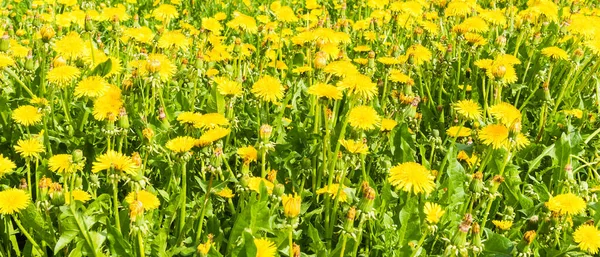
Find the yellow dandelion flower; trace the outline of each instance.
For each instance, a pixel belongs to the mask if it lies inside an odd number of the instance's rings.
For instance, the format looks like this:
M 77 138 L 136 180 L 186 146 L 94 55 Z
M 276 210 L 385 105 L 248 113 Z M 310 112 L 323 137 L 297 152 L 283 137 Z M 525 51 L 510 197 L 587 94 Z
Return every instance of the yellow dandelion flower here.
M 379 124 L 380 120 L 380 116 L 378 114 L 375 109 L 370 106 L 357 106 L 350 110 L 348 117 L 348 122 L 353 128 L 361 130 L 371 130 L 375 128 Z
M 195 124 L 201 120 L 202 114 L 197 113 L 193 112 L 181 112 L 177 117 L 177 121 L 182 124 Z
M 0 53 L 0 69 L 3 69 L 10 66 L 14 66 L 15 64 L 14 60 L 9 56 L 3 53 Z
M 324 67 L 323 72 L 334 75 L 339 77 L 343 77 L 354 74 L 358 74 L 359 72 L 355 65 L 348 61 L 335 61 L 328 64 Z
M 308 88 L 308 94 L 314 95 L 318 97 L 319 98 L 324 98 L 338 100 L 342 98 L 343 94 L 340 88 L 339 88 L 335 86 L 323 83 L 318 83 Z
M 282 204 L 284 211 L 284 215 L 289 218 L 293 218 L 297 217 L 300 213 L 301 209 L 301 201 L 302 201 L 300 196 L 296 194 L 292 195 L 291 194 L 287 194 L 282 196 Z
M 258 193 L 260 193 L 260 185 L 263 184 L 266 188 L 269 194 L 271 194 L 274 187 L 274 184 L 271 182 L 263 178 L 259 177 L 252 177 L 248 178 L 248 187 L 249 189 Z
M 388 181 L 394 186 L 406 192 L 415 194 L 424 193 L 427 195 L 432 192 L 435 188 L 434 177 L 429 170 L 420 164 L 413 162 L 406 162 L 390 168 Z
M 165 147 L 170 150 L 176 153 L 182 153 L 190 151 L 195 145 L 197 139 L 187 136 L 181 136 L 170 140 L 166 143 Z
M 205 146 L 225 137 L 226 136 L 230 133 L 230 129 L 225 128 L 221 127 L 216 127 L 206 131 L 196 142 L 197 147 L 198 146 Z
M 6 174 L 13 172 L 16 167 L 15 163 L 6 157 L 4 157 L 1 153 L 0 155 L 0 178 L 1 178 Z
M 256 247 L 257 251 L 256 252 L 256 257 L 275 257 L 277 254 L 277 247 L 274 242 L 268 239 L 254 239 L 254 243 Z
M 585 224 L 578 227 L 577 229 L 573 234 L 573 239 L 578 245 L 580 249 L 594 255 L 598 253 L 600 248 L 600 231 L 593 225 Z
M 168 21 L 179 17 L 179 12 L 175 6 L 174 5 L 166 4 L 162 4 L 152 11 L 152 17 L 163 22 L 168 22 Z
M 479 140 L 480 138 L 485 145 L 492 146 L 495 150 L 506 146 L 508 142 L 509 130 L 506 126 L 502 125 L 493 124 L 487 126 L 483 128 L 479 131 Z
M 499 122 L 508 127 L 514 127 L 514 125 L 520 124 L 522 116 L 520 111 L 515 107 L 511 104 L 503 102 L 490 107 L 489 112 L 492 116 L 496 118 Z M 519 130 L 517 126 L 517 131 Z
M 13 188 L 11 188 L 0 192 L 0 214 L 5 215 L 9 215 L 13 214 L 18 213 L 24 209 L 30 204 L 31 200 L 29 194 L 22 190 Z
M 420 65 L 431 61 L 432 57 L 432 54 L 430 50 L 423 46 L 416 44 L 418 45 L 413 45 L 409 47 L 406 53 L 406 56 L 408 56 L 410 62 L 415 65 L 420 66 Z
M 508 230 L 512 227 L 513 223 L 512 221 L 505 220 L 501 221 L 497 220 L 493 220 L 492 222 L 496 227 L 497 228 L 501 230 Z
M 81 203 L 85 203 L 90 200 L 91 200 L 91 195 L 87 192 L 80 189 L 76 189 L 71 192 L 65 192 L 65 203 L 68 204 L 70 203 L 70 199 L 71 199 L 70 195 L 72 194 L 72 196 L 73 200 L 83 202 Z
M 461 100 L 456 103 L 453 104 L 454 108 L 455 111 L 460 115 L 465 118 L 469 120 L 480 120 L 481 118 L 481 108 L 478 103 L 477 103 L 472 100 L 468 99 L 469 100 Z
M 541 52 L 544 56 L 548 57 L 554 60 L 567 60 L 570 58 L 569 57 L 568 53 L 564 50 L 555 46 L 550 46 L 552 47 L 547 47 L 542 49 Z
M 228 96 L 237 97 L 242 95 L 243 93 L 243 89 L 241 83 L 234 81 L 228 79 L 223 77 L 217 77 L 213 79 L 215 81 L 217 85 L 217 89 L 221 95 Z
M 355 154 L 367 154 L 368 152 L 368 146 L 361 141 L 349 140 L 344 139 L 340 140 L 341 145 L 349 152 Z
M 125 6 L 123 4 L 119 4 L 114 7 L 105 7 L 102 11 L 102 13 L 98 16 L 99 20 L 104 21 L 108 20 L 109 21 L 117 20 L 120 21 L 126 21 L 130 19 L 130 15 L 127 14 L 127 10 Z
M 238 156 L 244 160 L 244 164 L 245 163 L 255 162 L 257 159 L 257 150 L 252 146 L 245 146 L 247 147 L 242 147 L 238 148 L 237 152 Z
M 176 48 L 184 51 L 188 49 L 191 43 L 191 39 L 179 31 L 168 31 L 163 34 L 158 41 L 158 46 L 161 48 Z
M 88 97 L 93 98 L 98 97 L 104 94 L 108 89 L 109 85 L 102 77 L 98 76 L 91 76 L 86 78 L 85 78 L 79 82 L 75 88 L 74 95 L 79 98 L 80 97 Z
M 350 74 L 344 77 L 337 85 L 339 87 L 348 90 L 348 95 L 353 96 L 355 95 L 366 100 L 370 100 L 376 95 L 378 91 L 376 83 L 373 83 L 369 77 L 358 73 Z
M 59 173 L 68 173 L 77 171 L 78 166 L 77 168 L 73 162 L 71 154 L 58 154 L 49 158 L 48 165 L 49 169 L 54 172 Z
M 57 53 L 57 54 L 62 56 L 68 59 L 74 60 L 78 57 L 82 56 L 84 49 L 85 44 L 83 40 L 79 35 L 79 33 L 73 31 L 68 34 L 62 38 L 56 41 L 53 48 Z
M 71 66 L 67 65 L 63 65 L 65 66 L 56 67 L 49 71 L 48 70 L 47 77 L 48 81 L 59 86 L 65 86 L 69 83 L 77 78 L 80 74 L 80 72 L 78 68 Z
M 254 34 L 258 32 L 258 27 L 256 21 L 253 17 L 234 11 L 233 15 L 234 17 L 231 21 L 227 22 L 227 26 L 233 29 L 245 31 L 249 33 Z
M 39 138 L 32 138 L 28 139 L 23 140 L 23 139 L 18 140 L 16 147 L 15 145 L 14 147 L 16 152 L 20 154 L 22 158 L 40 158 L 40 154 L 46 151 L 42 143 Z
M 223 27 L 217 19 L 210 17 L 208 18 L 202 18 L 202 28 L 206 30 L 213 32 L 211 33 L 219 34 Z
M 279 80 L 269 75 L 265 75 L 255 82 L 252 87 L 251 92 L 256 95 L 256 97 L 264 101 L 271 102 L 275 102 L 281 99 L 284 95 L 284 87 Z
M 201 115 L 198 120 L 194 123 L 195 128 L 210 129 L 215 128 L 221 126 L 225 126 L 229 125 L 229 121 L 223 114 L 217 113 L 206 113 L 208 114 Z
M 154 36 L 153 32 L 150 28 L 143 26 L 145 27 L 129 28 L 124 29 L 123 33 L 123 37 L 120 39 L 127 43 L 130 40 L 128 39 L 132 39 L 140 43 L 144 43 L 146 44 L 151 43 Z
M 230 199 L 228 198 L 233 198 L 235 195 L 231 189 L 226 187 L 216 193 L 218 195 L 224 198 Z
M 101 171 L 106 170 L 114 169 L 115 171 L 119 171 L 124 172 L 130 175 L 136 175 L 136 170 L 139 168 L 132 159 L 132 158 L 121 153 L 111 150 L 99 156 L 93 164 L 92 171 L 93 173 L 97 173 Z
M 135 201 L 140 201 L 145 211 L 149 211 L 158 208 L 160 205 L 160 201 L 157 197 L 157 196 L 145 190 L 141 190 L 136 193 L 137 192 L 131 192 L 126 196 L 125 201 L 130 204 L 131 204 Z
M 339 200 L 341 202 L 346 202 L 348 197 L 345 191 L 345 186 L 342 185 L 340 189 L 340 184 L 334 183 L 329 186 L 326 185 L 326 186 L 322 188 L 317 190 L 316 192 L 318 195 L 323 194 L 327 194 L 334 198 L 338 196 L 339 196 Z M 339 195 L 338 194 L 339 191 Z
M 449 136 L 454 137 L 466 137 L 471 135 L 471 129 L 469 128 L 458 126 L 451 126 L 446 132 Z
M 572 193 L 567 193 L 551 197 L 545 204 L 547 208 L 551 211 L 559 214 L 564 216 L 567 215 L 575 215 L 580 214 L 585 212 L 586 207 L 586 203 L 584 199 Z
M 36 107 L 29 105 L 25 105 L 17 108 L 12 112 L 12 119 L 17 123 L 26 126 L 34 125 L 42 121 L 42 114 Z
M 427 202 L 424 206 L 424 211 L 426 218 L 427 222 L 431 224 L 437 224 L 445 212 L 439 204 L 435 203 Z
M 381 120 L 380 130 L 383 132 L 388 132 L 392 130 L 397 126 L 397 122 L 394 120 L 385 118 Z
M 394 82 L 401 83 L 405 84 L 412 85 L 414 84 L 414 80 L 407 75 L 400 71 L 401 70 L 391 69 L 389 75 L 390 80 Z
M 101 121 L 105 120 L 114 121 L 118 119 L 120 113 L 123 106 L 123 102 L 121 96 L 121 90 L 117 86 L 113 85 L 109 85 L 109 86 L 105 93 L 96 99 L 94 102 L 93 114 L 95 119 Z

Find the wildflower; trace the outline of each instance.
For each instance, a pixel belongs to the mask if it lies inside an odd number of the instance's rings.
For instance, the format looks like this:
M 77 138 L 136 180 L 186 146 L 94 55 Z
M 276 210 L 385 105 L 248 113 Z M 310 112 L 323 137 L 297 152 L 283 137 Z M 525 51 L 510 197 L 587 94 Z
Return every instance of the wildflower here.
M 248 179 L 248 187 L 249 189 L 258 193 L 260 193 L 260 188 L 263 183 L 266 188 L 268 193 L 271 194 L 273 190 L 274 186 L 275 185 L 271 182 L 263 178 L 257 177 L 252 177 Z
M 158 198 L 153 194 L 145 190 L 141 190 L 136 192 L 131 192 L 126 196 L 125 201 L 130 204 L 131 204 L 135 201 L 140 201 L 145 211 L 149 211 L 157 208 L 160 206 L 160 202 Z
M 341 99 L 343 95 L 341 89 L 335 86 L 323 83 L 318 83 L 308 88 L 308 92 L 309 94 L 317 96 L 319 98 L 324 98 L 337 100 Z
M 224 188 L 218 192 L 216 194 L 224 198 L 233 198 L 235 195 L 232 190 L 226 187 L 227 188 Z
M 567 52 L 555 46 L 550 46 L 552 47 L 547 47 L 542 49 L 541 52 L 544 55 L 554 60 L 568 60 L 569 58 L 569 56 Z
M 244 161 L 244 163 L 249 164 L 247 163 L 254 162 L 257 160 L 257 150 L 252 146 L 248 146 L 244 147 L 238 148 L 237 153 Z
M 410 61 L 415 65 L 419 66 L 427 62 L 430 62 L 432 58 L 432 54 L 430 50 L 421 45 L 416 45 L 410 46 L 406 53 L 406 56 L 408 56 Z
M 228 27 L 239 30 L 243 30 L 251 34 L 254 34 L 258 32 L 258 27 L 256 23 L 256 21 L 253 17 L 234 11 L 233 16 L 235 17 L 225 25 L 229 26 Z
M 202 114 L 197 113 L 193 112 L 181 112 L 177 117 L 177 121 L 178 121 L 182 124 L 196 124 L 201 119 L 202 115 Z
M 3 53 L 0 53 L 0 69 L 2 69 L 10 66 L 14 66 L 15 64 L 14 60 L 9 56 Z
M 109 85 L 102 77 L 98 76 L 91 76 L 86 78 L 85 78 L 79 82 L 75 88 L 74 95 L 79 98 L 80 97 L 88 97 L 93 98 L 98 97 L 102 95 L 109 89 Z
M 164 33 L 158 41 L 158 46 L 161 48 L 177 48 L 181 50 L 187 50 L 189 47 L 191 43 L 191 39 L 190 39 L 179 31 L 169 31 Z
M 203 115 L 199 116 L 198 120 L 194 123 L 194 127 L 199 128 L 207 129 L 211 129 L 215 128 L 219 126 L 225 126 L 229 125 L 229 120 L 221 114 L 219 113 L 208 113 Z
M 509 230 L 514 222 L 506 220 L 501 221 L 497 220 L 493 220 L 492 222 L 496 227 L 497 228 L 501 230 Z
M 426 218 L 427 222 L 431 224 L 437 224 L 445 212 L 439 204 L 435 203 L 427 202 L 424 206 L 424 211 Z
M 580 249 L 586 251 L 591 254 L 597 254 L 600 247 L 600 232 L 594 225 L 585 224 L 578 227 L 577 229 L 573 234 L 573 239 L 578 245 Z
M 70 195 L 72 195 L 72 199 L 76 201 L 81 201 L 79 202 L 85 203 L 91 199 L 91 195 L 85 191 L 84 191 L 80 189 L 76 189 L 71 192 L 66 192 L 64 196 L 65 196 L 65 203 L 68 204 L 70 203 L 70 199 L 71 199 Z
M 485 145 L 492 146 L 495 150 L 506 146 L 507 142 L 508 142 L 509 132 L 508 128 L 503 125 L 499 125 L 493 124 L 494 125 L 489 125 L 483 128 L 479 132 L 479 140 L 480 138 Z
M 353 128 L 361 130 L 372 130 L 378 125 L 380 121 L 380 117 L 376 111 L 370 106 L 357 106 L 350 110 L 348 117 L 348 122 Z
M 478 103 L 477 103 L 472 100 L 468 99 L 469 100 L 461 100 L 456 103 L 453 104 L 455 111 L 460 115 L 469 120 L 480 120 L 481 118 L 481 109 Z
M 503 102 L 490 107 L 489 113 L 497 119 L 504 125 L 512 128 L 515 123 L 519 123 L 520 125 L 521 119 L 521 112 L 517 108 L 512 105 L 508 103 Z
M 254 239 L 254 243 L 256 247 L 257 251 L 256 252 L 256 257 L 275 257 L 277 254 L 277 248 L 275 244 L 275 243 L 268 239 Z
M 72 159 L 72 155 L 70 154 L 58 154 L 49 158 L 48 165 L 49 169 L 54 172 L 59 173 L 66 173 L 73 172 L 77 169 L 72 169 L 75 167 Z
M 226 136 L 230 133 L 230 129 L 228 129 L 220 127 L 216 127 L 207 131 L 196 141 L 196 145 L 203 146 L 207 145 L 216 141 Z
M 105 93 L 101 96 L 97 98 L 94 102 L 93 114 L 95 119 L 101 121 L 106 120 L 113 121 L 117 120 L 119 114 L 123 106 L 123 102 L 121 96 L 121 90 L 117 86 L 113 85 L 109 85 L 109 86 Z
M 223 27 L 217 19 L 210 17 L 208 18 L 202 18 L 202 28 L 212 32 L 212 33 L 219 34 Z
M 401 70 L 392 69 L 391 71 L 390 69 L 389 77 L 391 81 L 405 84 L 412 85 L 414 84 L 414 80 L 407 75 L 400 71 Z
M 352 96 L 355 95 L 361 98 L 368 100 L 372 99 L 377 93 L 377 84 L 372 82 L 369 77 L 358 73 L 350 74 L 343 78 L 337 85 L 339 87 L 348 90 L 348 95 Z
M 39 138 L 32 138 L 28 139 L 23 140 L 23 139 L 18 140 L 16 147 L 15 145 L 14 147 L 16 152 L 20 154 L 22 158 L 40 158 L 40 153 L 43 153 L 45 150 L 43 145 Z
M 175 19 L 179 17 L 179 12 L 176 8 L 175 6 L 168 4 L 162 4 L 152 11 L 152 17 L 165 23 L 173 19 Z
M 9 159 L 1 154 L 0 155 L 0 178 L 1 178 L 6 174 L 11 173 L 16 167 L 16 165 Z
M 471 129 L 469 128 L 458 126 L 451 126 L 446 132 L 449 136 L 454 137 L 466 137 L 471 135 Z
M 82 55 L 84 50 L 84 42 L 79 35 L 79 34 L 73 31 L 68 34 L 59 40 L 56 41 L 53 47 L 57 54 L 65 57 L 65 58 L 73 60 Z
M 572 193 L 567 193 L 551 197 L 545 204 L 548 209 L 553 212 L 557 213 L 561 215 L 575 215 L 580 214 L 584 212 L 586 207 L 586 202 L 580 197 Z
M 395 120 L 385 118 L 381 120 L 380 130 L 383 132 L 388 132 L 392 130 L 396 127 L 397 123 Z
M 420 164 L 413 162 L 406 162 L 390 168 L 388 181 L 394 186 L 406 192 L 418 194 L 421 193 L 429 194 L 435 189 L 434 177 L 429 170 Z
M 10 188 L 0 192 L 0 214 L 5 215 L 9 215 L 13 214 L 18 213 L 24 209 L 30 204 L 31 200 L 29 195 L 25 191 L 18 189 Z
M 42 114 L 38 111 L 38 109 L 33 106 L 29 105 L 25 105 L 17 108 L 12 112 L 12 119 L 17 123 L 26 126 L 34 125 L 40 122 L 42 118 Z
M 187 136 L 180 136 L 175 138 L 168 141 L 165 146 L 168 149 L 176 153 L 182 153 L 190 151 L 195 145 L 197 139 Z
M 268 75 L 265 75 L 254 83 L 251 92 L 257 96 L 261 100 L 269 102 L 275 102 L 281 99 L 284 95 L 284 88 L 278 79 Z
M 346 77 L 346 76 L 359 73 L 358 69 L 351 62 L 345 61 L 335 61 L 328 64 L 324 67 L 323 72 L 334 75 L 340 77 Z
M 221 78 L 216 78 L 212 79 L 217 83 L 217 89 L 221 95 L 228 96 L 237 97 L 243 94 L 243 91 L 241 83 L 227 79 L 223 77 L 219 77 Z
M 339 197 L 338 201 L 342 202 L 346 202 L 348 197 L 345 191 L 345 186 L 335 183 L 334 183 L 329 186 L 326 185 L 326 186 L 322 188 L 317 190 L 316 192 L 318 195 L 323 194 L 328 194 L 332 197 L 337 198 L 338 195 Z
M 355 154 L 367 154 L 368 152 L 368 146 L 361 141 L 349 140 L 344 139 L 340 140 L 341 145 L 349 152 Z
M 136 168 L 140 168 L 133 162 L 132 158 L 121 153 L 111 150 L 103 154 L 96 158 L 96 160 L 93 164 L 92 171 L 93 173 L 97 173 L 104 170 L 109 170 L 114 169 L 112 170 L 124 172 L 130 175 L 135 175 Z
M 67 65 L 63 65 L 65 66 L 56 67 L 49 71 L 48 70 L 47 77 L 48 81 L 55 84 L 59 86 L 65 86 L 72 81 L 77 78 L 80 74 L 80 72 L 78 68 L 71 66 Z
M 301 206 L 301 197 L 295 194 L 293 195 L 283 195 L 282 198 L 282 204 L 284 209 L 284 213 L 286 217 L 290 218 L 294 218 L 296 217 L 300 214 Z

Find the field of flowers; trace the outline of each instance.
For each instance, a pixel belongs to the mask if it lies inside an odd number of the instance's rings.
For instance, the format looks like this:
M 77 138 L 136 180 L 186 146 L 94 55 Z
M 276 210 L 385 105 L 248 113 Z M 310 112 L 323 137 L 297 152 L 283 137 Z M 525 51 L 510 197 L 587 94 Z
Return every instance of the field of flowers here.
M 262 256 L 597 256 L 600 249 L 599 219 L 600 163 L 600 4 L 595 0 L 114 0 L 3 0 L 0 7 L 0 256 Z

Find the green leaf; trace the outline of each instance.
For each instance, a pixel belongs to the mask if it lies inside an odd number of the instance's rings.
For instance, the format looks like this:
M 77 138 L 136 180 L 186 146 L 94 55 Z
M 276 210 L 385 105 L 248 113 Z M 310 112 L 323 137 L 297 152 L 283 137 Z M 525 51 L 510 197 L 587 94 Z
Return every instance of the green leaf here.
M 32 204 L 31 204 L 26 208 L 20 212 L 19 218 L 25 228 L 30 228 L 33 232 L 33 236 L 44 241 L 50 245 L 54 245 L 57 239 L 50 233 L 50 229 L 45 222 L 43 218 L 36 207 Z
M 484 244 L 484 248 L 483 252 L 484 256 L 501 257 L 509 257 L 514 255 L 511 254 L 514 248 L 514 243 L 507 238 L 501 235 L 495 233 L 488 229 L 486 229 L 487 234 L 489 235 L 487 239 Z
M 408 126 L 405 122 L 397 130 L 393 139 L 393 143 L 391 146 L 392 151 L 394 155 L 394 160 L 396 163 L 400 163 L 404 162 L 413 161 L 416 154 L 416 144 L 412 134 L 408 131 Z
M 115 252 L 111 253 L 116 256 L 133 256 L 132 252 L 133 252 L 131 245 L 128 242 L 128 240 L 125 240 L 122 236 L 116 229 L 114 226 L 107 226 L 107 233 L 106 237 L 110 243 L 111 249 Z M 157 236 L 154 243 L 158 243 L 156 242 L 159 236 Z
M 110 58 L 104 62 L 99 64 L 94 68 L 90 74 L 90 76 L 94 75 L 101 76 L 105 76 L 110 73 L 110 72 L 112 68 L 112 62 Z
M 544 149 L 540 155 L 534 159 L 530 161 L 525 161 L 529 164 L 528 173 L 529 173 L 533 170 L 537 169 L 539 166 L 543 158 L 547 156 L 553 156 L 554 154 L 555 148 L 555 144 L 552 144 Z

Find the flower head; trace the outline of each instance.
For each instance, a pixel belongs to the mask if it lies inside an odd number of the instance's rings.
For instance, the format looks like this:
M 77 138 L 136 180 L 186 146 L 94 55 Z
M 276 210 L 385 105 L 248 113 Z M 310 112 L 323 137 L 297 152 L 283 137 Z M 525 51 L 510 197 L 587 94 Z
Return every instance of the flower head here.
M 16 167 L 16 165 L 9 159 L 1 154 L 0 155 L 0 178 L 4 176 L 4 175 L 12 172 Z
M 110 85 L 104 94 L 97 98 L 94 102 L 93 114 L 95 119 L 101 121 L 105 120 L 114 121 L 118 119 L 120 113 L 123 106 L 123 102 L 121 94 L 121 90 L 115 85 Z
M 284 95 L 284 88 L 279 80 L 269 75 L 265 75 L 254 83 L 251 92 L 257 96 L 261 100 L 269 102 L 275 102 L 281 99 Z
M 361 141 L 349 140 L 344 139 L 340 140 L 341 145 L 349 152 L 355 154 L 367 154 L 368 152 L 368 146 Z
M 554 60 L 567 60 L 570 58 L 569 57 L 568 53 L 564 50 L 555 46 L 550 46 L 552 47 L 547 47 L 542 49 L 541 52 L 544 55 Z
M 479 139 L 481 139 L 483 143 L 496 149 L 502 148 L 507 146 L 509 137 L 509 129 L 503 125 L 492 124 L 487 126 L 483 128 L 479 131 Z
M 284 213 L 286 217 L 290 218 L 294 218 L 296 217 L 300 214 L 301 204 L 301 197 L 296 194 L 292 195 L 283 195 L 282 198 L 282 204 L 284 209 Z
M 245 146 L 247 147 L 242 147 L 238 148 L 237 153 L 244 161 L 244 163 L 249 164 L 247 163 L 254 162 L 257 160 L 257 150 L 252 146 Z
M 477 103 L 472 100 L 468 99 L 469 100 L 461 100 L 454 104 L 453 105 L 456 112 L 463 117 L 469 120 L 477 120 L 481 119 L 481 108 L 478 103 Z
M 353 128 L 363 130 L 371 130 L 375 128 L 379 123 L 381 118 L 373 107 L 369 106 L 357 106 L 350 110 L 348 117 L 348 122 Z
M 548 209 L 553 212 L 557 213 L 561 215 L 575 215 L 580 214 L 584 212 L 586 208 L 586 202 L 580 197 L 572 193 L 567 193 L 565 194 L 561 194 L 550 198 L 545 204 Z
M 445 212 L 439 204 L 435 203 L 427 202 L 424 206 L 424 211 L 426 218 L 427 222 L 431 224 L 437 224 Z
M 226 187 L 216 193 L 218 195 L 224 198 L 233 198 L 235 195 L 231 189 Z
M 39 138 L 29 138 L 31 139 L 27 139 L 23 140 L 24 139 L 18 140 L 16 147 L 15 145 L 14 147 L 16 152 L 17 152 L 24 158 L 39 158 L 41 153 L 43 153 L 45 150 L 43 145 Z
M 26 126 L 34 125 L 40 122 L 42 118 L 42 113 L 40 113 L 36 107 L 29 105 L 25 105 L 17 108 L 12 112 L 12 119 L 17 123 Z
M 418 194 L 421 193 L 429 194 L 435 189 L 434 177 L 429 170 L 420 164 L 413 162 L 406 162 L 390 168 L 388 181 L 394 186 L 406 192 Z
M 390 119 L 385 118 L 381 120 L 380 129 L 383 132 L 388 132 L 392 130 L 396 127 L 397 123 L 397 121 Z
M 145 211 L 147 211 L 155 209 L 159 207 L 160 206 L 160 202 L 158 198 L 153 194 L 145 190 L 141 190 L 137 192 L 132 192 L 127 195 L 125 199 L 127 203 L 131 204 L 135 201 L 140 201 Z
M 471 135 L 471 129 L 469 128 L 458 126 L 451 126 L 446 132 L 449 136 L 454 137 L 466 137 Z
M 339 87 L 348 90 L 348 95 L 352 96 L 356 96 L 359 98 L 369 100 L 373 98 L 377 93 L 377 84 L 372 82 L 369 77 L 358 73 L 354 73 L 346 76 L 336 85 Z
M 73 31 L 68 34 L 62 38 L 56 41 L 54 45 L 54 49 L 58 55 L 61 55 L 68 59 L 75 59 L 83 54 L 85 44 L 77 32 Z
M 493 220 L 492 222 L 496 227 L 497 228 L 501 230 L 508 230 L 512 227 L 513 223 L 512 221 L 506 220 L 501 221 L 497 220 Z
M 78 68 L 73 66 L 67 65 L 63 65 L 65 66 L 54 67 L 52 70 L 48 71 L 47 76 L 48 81 L 59 86 L 65 86 L 72 81 L 77 78 L 80 74 L 80 72 Z
M 343 94 L 340 88 L 339 88 L 335 86 L 323 83 L 318 83 L 308 88 L 308 92 L 309 94 L 317 96 L 319 98 L 325 98 L 329 99 L 338 100 L 342 98 Z
M 11 188 L 0 192 L 0 214 L 7 215 L 18 213 L 22 210 L 26 208 L 31 202 L 29 194 L 22 190 L 18 189 Z
M 275 244 L 275 243 L 268 239 L 254 239 L 254 243 L 256 247 L 257 251 L 256 253 L 256 257 L 275 257 L 277 253 L 277 248 Z
M 96 162 L 93 163 L 92 172 L 95 173 L 105 170 L 115 169 L 115 171 L 119 171 L 124 172 L 131 175 L 135 175 L 135 171 L 139 168 L 132 159 L 132 158 L 121 153 L 111 150 L 103 154 L 96 158 Z
M 215 128 L 208 130 L 196 141 L 196 145 L 201 146 L 205 146 L 214 142 L 222 138 L 223 138 L 229 134 L 231 130 L 226 128 L 220 127 L 215 127 Z
M 174 19 L 179 17 L 179 12 L 176 8 L 175 6 L 168 4 L 162 4 L 152 11 L 152 17 L 153 17 L 158 20 L 165 22 L 170 21 L 168 20 Z
M 235 97 L 241 96 L 243 93 L 243 91 L 241 83 L 222 77 L 218 77 L 213 79 L 217 84 L 217 89 L 221 95 Z
M 70 196 L 72 193 L 72 196 L 73 200 L 82 202 L 84 203 L 90 200 L 91 199 L 91 195 L 87 192 L 80 189 L 76 189 L 71 192 L 66 192 L 64 196 L 65 196 L 65 201 L 68 205 L 70 202 Z
M 85 78 L 79 82 L 75 88 L 74 95 L 79 98 L 80 97 L 88 97 L 93 98 L 98 97 L 102 95 L 109 89 L 109 85 L 102 77 L 98 76 L 91 76 L 86 78 Z
M 72 156 L 71 154 L 58 154 L 49 158 L 48 165 L 49 169 L 53 171 L 53 172 L 62 173 L 67 173 L 76 171 Z
M 273 183 L 263 178 L 259 177 L 252 177 L 248 178 L 248 188 L 253 191 L 260 193 L 261 183 L 262 185 L 263 183 L 266 188 L 268 193 L 271 194 L 274 187 Z
M 195 145 L 197 139 L 187 136 L 181 136 L 170 140 L 166 143 L 165 147 L 170 150 L 176 153 L 182 153 L 190 151 Z
M 321 194 L 328 194 L 332 197 L 336 197 L 339 196 L 339 201 L 342 202 L 346 202 L 348 197 L 345 191 L 345 186 L 335 183 L 334 183 L 329 186 L 327 185 L 324 187 L 317 190 L 316 193 L 320 195 Z
M 600 232 L 594 225 L 585 224 L 578 227 L 577 229 L 573 234 L 573 239 L 578 245 L 580 249 L 586 251 L 591 254 L 597 254 L 600 247 Z

